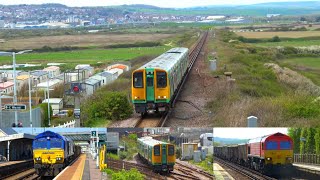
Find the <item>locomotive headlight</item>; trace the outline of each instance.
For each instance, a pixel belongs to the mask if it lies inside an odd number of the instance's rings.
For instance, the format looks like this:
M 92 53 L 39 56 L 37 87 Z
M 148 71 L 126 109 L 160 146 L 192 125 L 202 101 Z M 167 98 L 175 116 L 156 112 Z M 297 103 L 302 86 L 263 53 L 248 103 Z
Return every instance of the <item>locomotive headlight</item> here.
M 36 157 L 35 159 L 36 161 L 40 161 L 41 159 L 41 157 Z
M 137 96 L 135 96 L 135 99 L 137 99 Z
M 61 157 L 57 157 L 56 160 L 59 161 L 61 160 Z
M 267 159 L 268 161 L 272 160 L 272 158 L 268 157 Z
M 158 96 L 158 99 L 162 98 L 160 97 L 162 96 Z
M 287 157 L 287 160 L 292 160 L 292 158 L 291 157 Z
M 164 96 L 165 99 L 168 97 Z

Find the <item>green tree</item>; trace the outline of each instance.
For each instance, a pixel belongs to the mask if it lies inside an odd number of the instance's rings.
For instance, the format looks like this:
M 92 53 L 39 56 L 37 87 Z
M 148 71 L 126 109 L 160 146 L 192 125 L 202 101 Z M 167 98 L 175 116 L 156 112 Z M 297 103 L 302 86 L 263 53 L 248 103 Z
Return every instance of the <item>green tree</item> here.
M 301 154 L 305 154 L 306 153 L 305 149 L 306 151 L 305 147 L 306 147 L 305 143 L 306 145 L 306 141 L 305 140 L 306 140 L 307 132 L 307 128 L 302 128 L 301 132 L 300 141 L 301 139 L 300 148 L 300 152 Z M 302 139 L 306 139 L 304 140 Z
M 315 133 L 315 129 L 313 128 L 307 128 L 306 143 L 305 147 L 306 149 L 306 153 L 311 153 L 311 154 L 315 153 L 315 138 L 314 140 Z
M 42 122 L 42 126 L 45 127 L 49 127 L 48 111 L 48 103 L 43 103 L 39 105 L 41 109 L 41 116 L 42 118 L 40 119 L 44 120 Z M 53 114 L 52 106 L 50 104 L 50 120 Z
M 315 137 L 314 135 L 315 143 L 315 150 L 316 154 L 318 154 L 319 156 L 320 152 L 320 127 L 316 128 L 315 129 Z
M 281 42 L 281 38 L 280 40 L 279 36 L 274 36 L 271 40 L 271 42 Z
M 116 120 L 124 119 L 128 117 L 132 114 L 133 110 L 133 109 L 128 99 L 126 94 L 121 92 L 115 92 L 97 91 L 96 93 L 89 98 L 84 102 L 82 104 L 81 109 L 83 110 L 81 115 L 86 121 L 91 120 L 99 119 Z
M 293 140 L 293 145 L 294 145 L 293 147 L 294 153 L 300 153 L 300 140 L 301 132 L 301 128 L 289 128 L 288 130 L 288 134 Z

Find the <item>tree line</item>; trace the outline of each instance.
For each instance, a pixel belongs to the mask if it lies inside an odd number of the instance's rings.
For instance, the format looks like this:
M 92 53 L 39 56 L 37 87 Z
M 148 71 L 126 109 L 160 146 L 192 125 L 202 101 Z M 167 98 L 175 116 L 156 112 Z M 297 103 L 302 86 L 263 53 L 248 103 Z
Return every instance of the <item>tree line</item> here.
M 303 154 L 316 154 L 320 155 L 320 127 L 316 128 L 289 128 L 288 131 L 288 135 L 293 139 L 294 149 L 294 153 Z

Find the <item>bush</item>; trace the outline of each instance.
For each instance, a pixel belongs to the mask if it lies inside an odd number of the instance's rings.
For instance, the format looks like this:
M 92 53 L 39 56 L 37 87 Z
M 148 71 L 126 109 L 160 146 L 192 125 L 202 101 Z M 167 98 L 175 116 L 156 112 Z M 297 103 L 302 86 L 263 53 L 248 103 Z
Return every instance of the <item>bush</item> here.
M 97 93 L 96 93 L 89 98 L 83 103 L 82 104 L 81 109 L 83 109 L 82 114 L 84 114 L 88 117 L 83 117 L 87 120 L 92 120 L 102 118 L 109 120 L 119 120 L 127 118 L 132 114 L 133 110 L 133 109 L 128 99 L 126 94 L 121 92 L 111 92 L 97 91 Z
M 43 103 L 38 106 L 42 109 L 41 110 L 42 122 L 42 126 L 45 127 L 49 127 L 48 111 L 48 103 Z M 52 117 L 53 113 L 52 107 L 50 104 L 50 117 Z
M 281 40 L 278 36 L 274 36 L 270 41 L 271 42 L 281 42 Z
M 133 168 L 133 169 L 128 170 L 130 171 L 123 170 L 116 172 L 112 170 L 108 169 L 107 169 L 103 171 L 107 173 L 107 174 L 111 175 L 111 179 L 114 180 L 143 180 L 145 177 L 145 175 L 141 174 L 137 169 Z
M 123 151 L 120 151 L 119 154 L 120 159 L 122 160 L 126 159 L 127 155 L 127 152 Z

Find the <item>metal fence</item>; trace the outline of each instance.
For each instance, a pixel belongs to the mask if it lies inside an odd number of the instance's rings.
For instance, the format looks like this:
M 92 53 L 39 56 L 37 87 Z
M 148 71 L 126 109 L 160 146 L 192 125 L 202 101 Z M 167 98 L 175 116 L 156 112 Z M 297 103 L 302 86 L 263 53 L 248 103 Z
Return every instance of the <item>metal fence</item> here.
M 2 110 L 4 111 L 0 112 L 0 128 L 5 128 L 12 127 L 12 124 L 15 123 L 15 111 L 8 111 Z M 30 116 L 29 111 L 18 111 L 17 114 L 18 114 L 17 118 L 18 122 L 21 122 L 23 127 L 30 127 Z M 35 127 L 41 127 L 41 110 L 39 107 L 32 110 L 32 126 Z
M 320 155 L 314 154 L 294 154 L 294 163 L 312 164 L 319 165 L 320 165 Z

